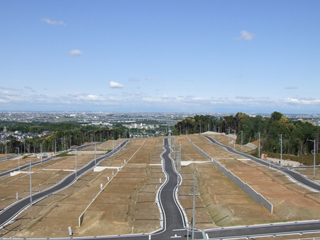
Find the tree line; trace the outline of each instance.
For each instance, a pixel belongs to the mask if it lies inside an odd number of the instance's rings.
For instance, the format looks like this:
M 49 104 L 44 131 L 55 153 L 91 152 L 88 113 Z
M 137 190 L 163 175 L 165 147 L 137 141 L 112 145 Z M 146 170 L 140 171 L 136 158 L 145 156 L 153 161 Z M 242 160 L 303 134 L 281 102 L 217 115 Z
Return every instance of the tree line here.
M 197 115 L 193 117 L 188 117 L 176 123 L 174 127 L 173 134 L 190 134 L 208 131 L 222 132 L 227 134 L 232 133 L 237 135 L 237 143 L 241 144 L 241 134 L 243 139 L 243 144 L 255 141 L 259 139 L 259 132 L 260 134 L 260 138 L 261 150 L 272 153 L 280 153 L 281 149 L 280 140 L 280 134 L 282 134 L 282 153 L 284 153 L 299 156 L 309 154 L 314 150 L 314 144 L 311 140 L 316 140 L 316 153 L 318 152 L 319 146 L 320 127 L 305 121 L 293 121 L 288 119 L 281 112 L 273 112 L 269 118 L 258 115 L 253 117 L 240 112 L 235 115 L 221 117 L 217 117 L 209 115 Z
M 20 131 L 23 133 L 33 132 L 34 133 L 41 133 L 44 131 L 49 131 L 54 133 L 42 137 L 28 138 L 23 141 L 20 141 L 12 136 L 11 135 L 6 143 L 1 143 L 0 148 L 2 153 L 5 153 L 5 148 L 7 148 L 7 153 L 17 153 L 19 148 L 19 153 L 27 153 L 50 152 L 66 150 L 75 145 L 79 146 L 87 142 L 100 142 L 112 139 L 125 138 L 129 137 L 129 133 L 126 128 L 119 125 L 111 129 L 103 126 L 83 126 L 77 123 L 34 123 L 30 124 L 22 123 L 1 123 L 0 129 L 7 125 L 7 130 L 11 132 L 16 131 Z

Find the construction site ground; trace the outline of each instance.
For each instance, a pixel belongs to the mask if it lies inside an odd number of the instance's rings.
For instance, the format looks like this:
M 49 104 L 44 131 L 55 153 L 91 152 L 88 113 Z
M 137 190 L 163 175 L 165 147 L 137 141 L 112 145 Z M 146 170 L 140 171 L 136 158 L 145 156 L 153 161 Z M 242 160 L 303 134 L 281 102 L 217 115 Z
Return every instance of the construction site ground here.
M 163 139 L 159 138 L 133 139 L 120 152 L 100 163 L 102 171 L 90 171 L 78 179 L 75 184 L 64 190 L 36 203 L 18 216 L 13 223 L 0 230 L 1 237 L 12 237 L 28 238 L 33 237 L 69 237 L 68 226 L 72 227 L 73 237 L 84 236 L 115 235 L 156 231 L 160 226 L 160 213 L 155 201 L 157 190 L 165 178 L 161 166 L 161 158 Z M 222 148 L 214 145 L 201 135 L 188 135 L 191 141 L 269 200 L 274 206 L 274 214 L 269 213 L 262 205 L 255 202 L 216 168 L 212 162 L 201 155 L 184 136 L 175 137 L 175 142 L 181 142 L 182 148 L 182 165 L 181 173 L 183 180 L 178 193 L 180 201 L 190 221 L 192 217 L 192 209 L 193 173 L 196 172 L 197 185 L 196 208 L 196 228 L 205 229 L 226 226 L 245 225 L 313 219 L 318 219 L 320 211 L 319 194 L 309 190 L 293 182 L 280 172 L 267 168 L 228 152 Z M 32 192 L 40 191 L 53 185 L 74 171 L 75 158 L 73 155 L 56 159 L 32 168 Z M 3 208 L 16 201 L 16 194 L 20 198 L 29 196 L 29 178 L 28 169 L 17 175 L 0 178 L 0 206 Z M 79 151 L 77 157 L 78 169 L 94 159 L 94 154 L 83 154 Z M 120 143 L 116 140 L 101 144 L 96 146 L 97 151 L 111 150 Z M 0 172 L 6 171 L 18 165 L 16 159 L 0 162 Z M 92 203 L 85 213 L 80 227 L 78 218 L 95 196 L 99 193 L 101 184 L 107 186 Z M 227 136 L 219 135 L 214 137 L 224 144 L 232 146 Z M 20 165 L 28 164 L 28 159 L 20 159 Z M 95 147 L 91 146 L 82 151 L 94 151 Z M 107 180 L 116 174 L 109 184 Z M 251 149 L 243 147 L 244 152 Z M 125 166 L 117 173 L 121 165 Z M 240 146 L 236 145 L 237 150 L 241 150 Z

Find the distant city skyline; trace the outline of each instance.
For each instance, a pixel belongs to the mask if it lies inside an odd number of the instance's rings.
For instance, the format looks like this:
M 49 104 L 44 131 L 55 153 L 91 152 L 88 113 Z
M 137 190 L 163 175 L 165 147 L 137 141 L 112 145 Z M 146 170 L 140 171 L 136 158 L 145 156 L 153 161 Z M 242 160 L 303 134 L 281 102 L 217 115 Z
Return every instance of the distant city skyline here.
M 320 33 L 318 25 L 320 21 L 320 1 L 277 0 L 263 1 L 246 0 L 242 1 L 227 1 L 206 0 L 199 2 L 189 0 L 167 1 L 128 0 L 106 1 L 24 1 L 0 1 L 0 19 L 2 23 L 2 35 L 0 42 L 0 111 L 92 111 L 115 112 L 143 112 L 238 113 L 270 113 L 277 111 L 286 114 L 320 114 L 320 108 L 320 44 Z

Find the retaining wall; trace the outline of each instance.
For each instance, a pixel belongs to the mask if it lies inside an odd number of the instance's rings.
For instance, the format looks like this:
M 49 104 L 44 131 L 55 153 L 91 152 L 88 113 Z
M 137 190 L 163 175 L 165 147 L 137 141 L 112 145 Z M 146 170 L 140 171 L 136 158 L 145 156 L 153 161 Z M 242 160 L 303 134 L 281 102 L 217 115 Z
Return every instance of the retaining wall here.
M 197 146 L 196 145 L 192 143 L 195 149 L 200 153 L 206 158 L 210 158 L 217 168 L 227 176 L 232 182 L 238 186 L 258 204 L 262 204 L 270 213 L 273 213 L 273 207 L 272 203 L 271 203 L 260 194 L 254 190 L 251 186 L 245 183 L 231 172 L 225 168 L 218 162 L 212 158 Z

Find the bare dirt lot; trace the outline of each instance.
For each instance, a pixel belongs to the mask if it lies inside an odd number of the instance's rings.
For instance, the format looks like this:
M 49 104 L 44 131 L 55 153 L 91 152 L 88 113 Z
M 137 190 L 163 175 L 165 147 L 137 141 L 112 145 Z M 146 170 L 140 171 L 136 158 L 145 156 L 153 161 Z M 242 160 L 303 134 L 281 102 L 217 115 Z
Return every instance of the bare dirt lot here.
M 101 162 L 100 166 L 108 168 L 100 172 L 96 172 L 90 171 L 78 180 L 74 185 L 35 204 L 20 215 L 14 223 L 1 230 L 1 234 L 5 237 L 68 237 L 68 226 L 72 226 L 74 236 L 88 236 L 121 234 L 125 234 L 133 232 L 148 232 L 153 231 L 159 228 L 159 211 L 155 201 L 156 191 L 160 185 L 159 178 L 165 178 L 160 165 L 161 160 L 160 155 L 163 151 L 162 144 L 162 139 L 156 138 L 152 139 L 141 139 L 133 141 L 126 146 L 120 153 L 116 154 L 110 158 Z M 124 164 L 125 159 L 127 164 L 123 167 L 95 200 L 85 213 L 81 227 L 78 226 L 78 218 L 91 201 L 94 196 L 100 191 L 100 184 L 106 184 L 111 177 L 117 172 L 117 168 Z M 55 163 L 51 163 L 50 167 L 51 171 L 41 171 L 47 175 L 61 168 L 68 169 L 74 167 L 74 156 L 65 158 L 65 160 Z M 92 160 L 95 157 L 83 155 Z M 80 164 L 82 155 L 78 155 Z M 28 189 L 26 185 L 23 189 Z
M 165 177 L 162 171 L 160 155 L 163 151 L 163 138 L 149 138 L 132 140 L 123 150 L 108 159 L 101 162 L 98 166 L 106 168 L 101 171 L 90 171 L 78 179 L 74 185 L 35 204 L 19 215 L 15 221 L 0 231 L 2 237 L 69 237 L 67 227 L 71 226 L 75 237 L 82 236 L 114 235 L 123 234 L 149 232 L 159 229 L 160 214 L 155 201 L 156 192 L 160 185 L 159 178 L 163 181 Z M 181 173 L 183 180 L 182 185 L 179 189 L 179 199 L 190 221 L 192 217 L 192 205 L 193 173 L 196 172 L 197 186 L 196 209 L 196 227 L 202 229 L 226 226 L 242 225 L 308 219 L 317 219 L 320 213 L 319 194 L 310 191 L 294 183 L 281 173 L 259 165 L 227 152 L 222 148 L 209 144 L 207 139 L 200 135 L 188 135 L 191 141 L 224 166 L 249 184 L 274 204 L 274 214 L 269 213 L 262 205 L 256 203 L 236 186 L 207 159 L 202 156 L 192 145 L 185 136 L 176 137 L 176 141 L 182 142 L 182 161 L 191 163 L 182 166 Z M 74 170 L 74 156 L 56 159 L 33 168 L 34 187 L 33 191 L 41 190 L 54 184 Z M 2 208 L 15 201 L 17 191 L 20 198 L 29 195 L 29 176 L 27 172 L 11 177 L 0 178 L 0 203 Z M 79 150 L 77 158 L 79 167 L 83 166 L 95 157 L 93 155 L 83 154 Z M 85 213 L 80 228 L 78 218 L 92 200 L 99 193 L 101 184 L 107 186 L 94 201 Z M 108 142 L 96 146 L 98 151 L 110 150 L 120 142 Z M 17 164 L 16 159 L 0 166 L 0 170 L 4 171 Z M 219 140 L 227 144 L 229 139 L 221 135 Z M 93 151 L 95 146 L 91 146 L 83 151 Z M 117 174 L 117 168 L 126 164 Z M 108 182 L 114 174 L 112 181 Z M 239 151 L 241 146 L 236 146 Z
M 299 220 L 314 219 L 318 219 L 320 209 L 319 194 L 309 190 L 293 182 L 283 174 L 275 170 L 264 167 L 240 156 L 230 153 L 215 145 L 209 143 L 203 136 L 197 135 L 190 136 L 191 141 L 229 170 L 248 184 L 270 201 L 274 206 L 274 214 L 265 213 L 267 214 L 258 213 L 253 206 L 248 205 L 244 208 L 243 206 L 231 206 L 229 203 L 231 199 L 223 201 L 228 204 L 228 208 L 230 212 L 224 220 L 219 222 L 220 226 L 233 225 L 242 225 L 278 221 L 276 222 Z M 213 205 L 218 197 L 210 193 L 211 187 L 207 192 L 211 201 Z M 240 219 L 237 212 L 244 214 Z M 239 203 L 238 198 L 235 198 L 235 204 Z M 204 182 L 206 186 L 209 183 Z M 225 193 L 230 191 L 222 191 Z

